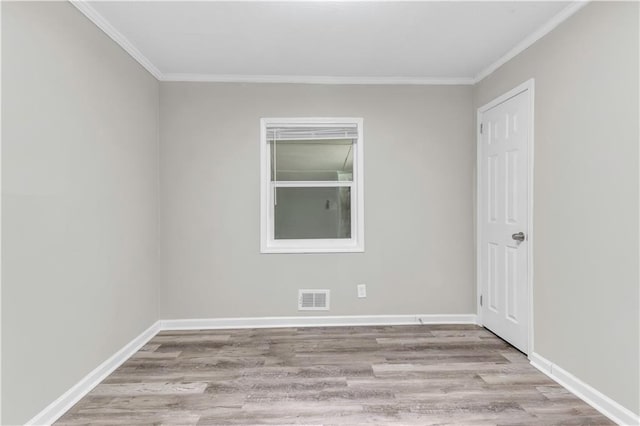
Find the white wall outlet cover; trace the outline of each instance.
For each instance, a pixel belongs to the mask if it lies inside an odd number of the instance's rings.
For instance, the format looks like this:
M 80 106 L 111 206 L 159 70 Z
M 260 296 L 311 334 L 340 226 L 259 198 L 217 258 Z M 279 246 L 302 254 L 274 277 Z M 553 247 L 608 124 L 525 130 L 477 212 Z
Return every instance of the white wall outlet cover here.
M 358 298 L 366 298 L 366 285 L 364 284 L 360 284 L 358 285 L 357 286 L 357 290 Z

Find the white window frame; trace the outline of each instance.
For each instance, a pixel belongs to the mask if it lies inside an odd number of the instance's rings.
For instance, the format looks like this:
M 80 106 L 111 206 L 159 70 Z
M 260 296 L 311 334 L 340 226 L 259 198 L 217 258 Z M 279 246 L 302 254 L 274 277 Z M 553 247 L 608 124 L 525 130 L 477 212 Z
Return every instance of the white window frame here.
M 262 118 L 260 126 L 261 194 L 261 253 L 327 253 L 350 252 L 364 252 L 364 175 L 363 122 L 363 118 Z M 357 138 L 354 143 L 353 176 L 352 182 L 330 181 L 299 182 L 291 181 L 271 182 L 271 148 L 267 138 L 267 128 L 278 126 L 323 127 L 342 126 L 346 124 L 355 124 L 357 128 Z M 274 187 L 338 187 L 343 186 L 351 188 L 351 239 L 283 239 L 275 240 L 274 235 L 274 205 L 273 201 Z

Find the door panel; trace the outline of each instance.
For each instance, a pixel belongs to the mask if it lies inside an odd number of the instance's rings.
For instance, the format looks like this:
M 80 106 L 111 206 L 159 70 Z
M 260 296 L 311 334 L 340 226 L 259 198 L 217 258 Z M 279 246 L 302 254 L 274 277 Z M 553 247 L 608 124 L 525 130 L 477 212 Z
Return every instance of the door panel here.
M 481 312 L 484 325 L 525 353 L 528 349 L 529 290 L 528 285 L 528 257 L 529 244 L 527 240 L 529 214 L 528 173 L 529 123 L 529 102 L 530 90 L 525 90 L 481 114 L 481 121 L 483 130 L 481 136 L 479 182 L 479 209 L 480 285 L 483 298 Z M 522 242 L 514 239 L 512 234 L 525 233 L 525 238 Z

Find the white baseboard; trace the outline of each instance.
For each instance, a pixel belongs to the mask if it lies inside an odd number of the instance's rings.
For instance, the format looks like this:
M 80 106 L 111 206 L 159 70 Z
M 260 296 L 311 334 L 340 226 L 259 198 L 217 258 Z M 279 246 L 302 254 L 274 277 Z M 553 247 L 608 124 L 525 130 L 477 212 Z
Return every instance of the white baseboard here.
M 160 321 L 157 321 L 150 327 L 132 340 L 116 353 L 105 361 L 83 378 L 71 388 L 25 424 L 29 425 L 50 425 L 57 420 L 71 408 L 76 403 L 143 346 L 160 331 Z
M 558 383 L 616 423 L 620 425 L 640 425 L 640 416 L 635 414 L 631 411 L 587 384 L 567 371 L 558 366 L 536 353 L 532 353 L 529 357 L 530 361 L 533 366 Z
M 50 425 L 58 419 L 83 397 L 156 335 L 159 331 L 170 330 L 217 329 L 248 328 L 303 327 L 332 326 L 399 325 L 424 324 L 476 324 L 476 314 L 463 314 L 461 315 L 382 315 L 360 316 L 314 316 L 284 317 L 228 318 L 165 320 L 159 320 L 95 369 L 29 421 L 25 425 Z
M 227 329 L 244 328 L 306 327 L 347 326 L 401 325 L 424 324 L 477 324 L 477 316 L 473 314 L 462 314 L 458 315 L 378 315 L 356 316 L 303 316 L 281 317 L 225 318 L 161 320 L 161 330 L 167 330 Z
M 220 329 L 246 328 L 299 327 L 347 326 L 384 325 L 441 324 L 477 324 L 477 316 L 473 314 L 461 314 L 457 315 L 381 315 L 359 316 L 306 316 L 284 317 L 227 318 L 159 320 L 91 372 L 65 393 L 25 424 L 30 425 L 50 425 L 58 419 L 76 403 L 143 346 L 160 331 L 171 330 Z M 640 417 L 563 369 L 536 353 L 532 353 L 529 357 L 531 364 L 536 368 L 615 422 L 621 425 L 640 425 Z

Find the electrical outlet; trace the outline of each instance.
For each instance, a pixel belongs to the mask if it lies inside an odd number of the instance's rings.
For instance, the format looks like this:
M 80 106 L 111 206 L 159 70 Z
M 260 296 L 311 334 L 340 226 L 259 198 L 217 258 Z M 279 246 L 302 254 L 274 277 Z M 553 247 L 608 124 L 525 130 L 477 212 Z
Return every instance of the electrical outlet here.
M 358 285 L 357 286 L 357 292 L 358 298 L 366 298 L 366 285 L 364 284 L 360 284 Z

